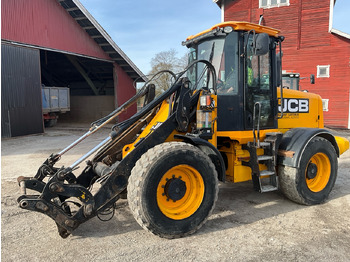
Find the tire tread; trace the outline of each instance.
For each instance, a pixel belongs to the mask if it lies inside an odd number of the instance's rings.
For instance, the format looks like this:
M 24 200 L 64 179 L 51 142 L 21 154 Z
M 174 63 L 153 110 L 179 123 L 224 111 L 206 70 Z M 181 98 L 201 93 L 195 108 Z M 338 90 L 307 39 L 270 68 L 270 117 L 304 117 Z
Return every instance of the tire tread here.
M 169 142 L 167 143 L 163 143 L 152 148 L 147 151 L 136 163 L 136 164 L 132 170 L 128 185 L 128 198 L 129 206 L 136 220 L 141 227 L 146 230 L 152 233 L 161 237 L 170 239 L 182 237 L 189 235 L 193 233 L 199 229 L 206 221 L 211 214 L 215 206 L 216 201 L 218 197 L 218 184 L 217 173 L 214 165 L 208 156 L 204 154 L 201 150 L 194 146 L 183 142 Z M 175 234 L 171 235 L 159 232 L 147 220 L 143 209 L 141 197 L 142 187 L 142 182 L 144 175 L 145 171 L 149 169 L 152 164 L 154 163 L 154 159 L 160 158 L 161 156 L 174 150 L 182 150 L 184 153 L 190 149 L 197 154 L 199 158 L 205 158 L 213 172 L 215 172 L 213 177 L 216 179 L 215 186 L 216 184 L 214 203 L 208 215 L 197 227 L 190 231 L 179 234 Z
M 295 202 L 304 205 L 310 205 L 323 203 L 327 199 L 325 198 L 319 201 L 312 201 L 309 199 L 298 190 L 299 183 L 301 183 L 304 181 L 299 181 L 300 174 L 298 173 L 302 171 L 298 168 L 287 166 L 280 165 L 278 168 L 279 185 L 281 190 L 286 197 Z M 336 157 L 337 157 L 335 150 L 333 146 L 327 139 L 320 137 L 314 137 L 306 147 L 305 151 L 314 144 L 321 142 L 326 144 L 331 151 L 329 153 Z M 337 166 L 335 166 L 335 177 L 333 183 L 330 188 L 330 190 L 332 189 L 335 181 L 337 170 Z

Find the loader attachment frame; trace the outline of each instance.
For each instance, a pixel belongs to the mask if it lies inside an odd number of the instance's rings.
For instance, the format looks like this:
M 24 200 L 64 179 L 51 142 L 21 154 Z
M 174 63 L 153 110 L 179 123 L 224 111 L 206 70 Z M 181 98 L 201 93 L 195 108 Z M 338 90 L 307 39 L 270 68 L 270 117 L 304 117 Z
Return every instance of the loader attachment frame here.
M 20 176 L 18 180 L 22 195 L 17 200 L 21 208 L 46 214 L 56 222 L 60 236 L 64 238 L 68 237 L 73 230 L 83 223 L 107 209 L 113 206 L 127 186 L 130 173 L 136 162 L 147 150 L 165 141 L 175 129 L 184 133 L 188 129 L 190 121 L 193 121 L 200 91 L 192 95 L 187 78 L 178 78 L 173 85 L 166 91 L 153 101 L 148 101 L 144 108 L 129 119 L 114 126 L 109 136 L 94 148 L 75 162 L 70 167 L 55 168 L 54 165 L 64 153 L 109 122 L 133 103 L 140 97 L 138 94 L 99 122 L 95 122 L 87 133 L 57 154 L 49 157 L 39 169 L 34 178 Z M 114 164 L 108 166 L 101 162 L 111 151 L 119 150 L 126 144 L 130 143 L 130 139 L 147 123 L 147 118 L 152 118 L 163 101 L 169 98 L 174 93 L 173 104 L 169 103 L 172 108 L 167 119 L 151 131 L 144 139 L 139 141 L 132 151 L 118 161 L 113 160 Z M 69 207 L 64 204 L 66 199 L 73 197 L 80 199 L 81 205 L 76 213 L 72 214 Z M 73 173 L 74 169 L 83 161 L 98 150 L 92 161 L 88 161 L 86 167 L 77 178 Z M 101 176 L 103 178 L 99 189 L 93 196 L 89 188 Z M 39 195 L 26 195 L 26 188 L 39 192 Z M 96 176 L 96 166 L 99 162 L 102 167 L 100 176 Z M 46 176 L 50 176 L 47 182 L 43 181 Z M 141 96 L 147 93 L 142 91 Z

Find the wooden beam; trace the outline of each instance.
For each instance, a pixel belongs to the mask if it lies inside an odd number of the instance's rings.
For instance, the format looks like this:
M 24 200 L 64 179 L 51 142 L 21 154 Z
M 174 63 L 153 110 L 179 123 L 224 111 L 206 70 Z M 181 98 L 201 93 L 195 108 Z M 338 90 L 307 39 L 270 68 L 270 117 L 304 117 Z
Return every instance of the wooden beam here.
M 89 19 L 85 16 L 79 16 L 81 17 L 77 17 L 73 18 L 77 21 L 81 20 L 85 20 Z
M 123 69 L 124 72 L 128 73 L 132 73 L 135 71 L 132 69 Z
M 77 7 L 73 7 L 71 8 L 67 8 L 66 11 L 71 12 L 72 11 L 76 11 L 80 9 Z
M 103 47 L 104 46 L 112 46 L 108 43 L 99 43 L 99 46 Z
M 113 60 L 118 61 L 125 61 L 125 59 L 121 57 L 116 57 L 118 58 L 113 58 Z
M 79 63 L 75 57 L 67 55 L 65 55 L 69 61 L 70 61 L 83 77 L 93 91 L 96 96 L 98 95 L 98 89 L 97 89 L 92 81 L 88 75 Z

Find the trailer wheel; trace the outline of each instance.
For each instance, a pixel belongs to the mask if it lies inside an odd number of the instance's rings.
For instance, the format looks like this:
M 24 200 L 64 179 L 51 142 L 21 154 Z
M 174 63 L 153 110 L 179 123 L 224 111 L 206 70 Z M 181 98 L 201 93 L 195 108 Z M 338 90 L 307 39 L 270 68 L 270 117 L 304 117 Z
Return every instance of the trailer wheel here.
M 312 139 L 305 149 L 301 157 L 300 166 L 299 168 L 295 168 L 286 166 L 279 166 L 279 181 L 281 190 L 287 197 L 293 201 L 301 204 L 310 205 L 323 203 L 329 195 L 334 185 L 337 175 L 337 156 L 334 148 L 328 140 L 320 137 L 317 137 Z
M 166 238 L 173 238 L 182 237 L 193 233 L 201 227 L 210 215 L 214 207 L 218 194 L 218 182 L 216 169 L 210 158 L 199 149 L 192 145 L 180 142 L 171 142 L 158 145 L 148 151 L 137 161 L 135 166 L 132 170 L 128 185 L 128 200 L 130 208 L 137 222 L 145 229 L 156 235 Z

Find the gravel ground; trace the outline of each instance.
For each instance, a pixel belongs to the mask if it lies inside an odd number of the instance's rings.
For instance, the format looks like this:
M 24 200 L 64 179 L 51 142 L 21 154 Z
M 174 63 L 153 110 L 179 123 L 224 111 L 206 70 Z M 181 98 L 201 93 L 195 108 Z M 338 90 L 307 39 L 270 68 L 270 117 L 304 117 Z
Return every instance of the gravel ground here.
M 28 136 L 2 140 L 1 153 L 1 261 L 157 261 L 161 260 L 176 261 L 350 261 L 350 171 L 350 150 L 339 158 L 339 169 L 337 181 L 328 201 L 324 204 L 315 206 L 301 206 L 290 201 L 278 192 L 273 192 L 261 194 L 253 191 L 251 183 L 229 184 L 221 184 L 217 205 L 212 215 L 204 226 L 194 235 L 184 238 L 172 240 L 161 239 L 143 230 L 134 219 L 125 200 L 118 201 L 116 215 L 109 222 L 102 222 L 95 218 L 83 224 L 66 239 L 60 238 L 54 222 L 45 215 L 20 209 L 17 205 L 16 199 L 19 195 L 19 189 L 15 179 L 19 176 L 34 176 L 37 169 L 49 154 L 57 152 L 84 133 L 83 129 L 55 127 L 42 135 Z M 63 157 L 60 164 L 69 165 L 108 135 L 106 128 Z M 350 139 L 350 131 L 337 130 L 337 134 Z

